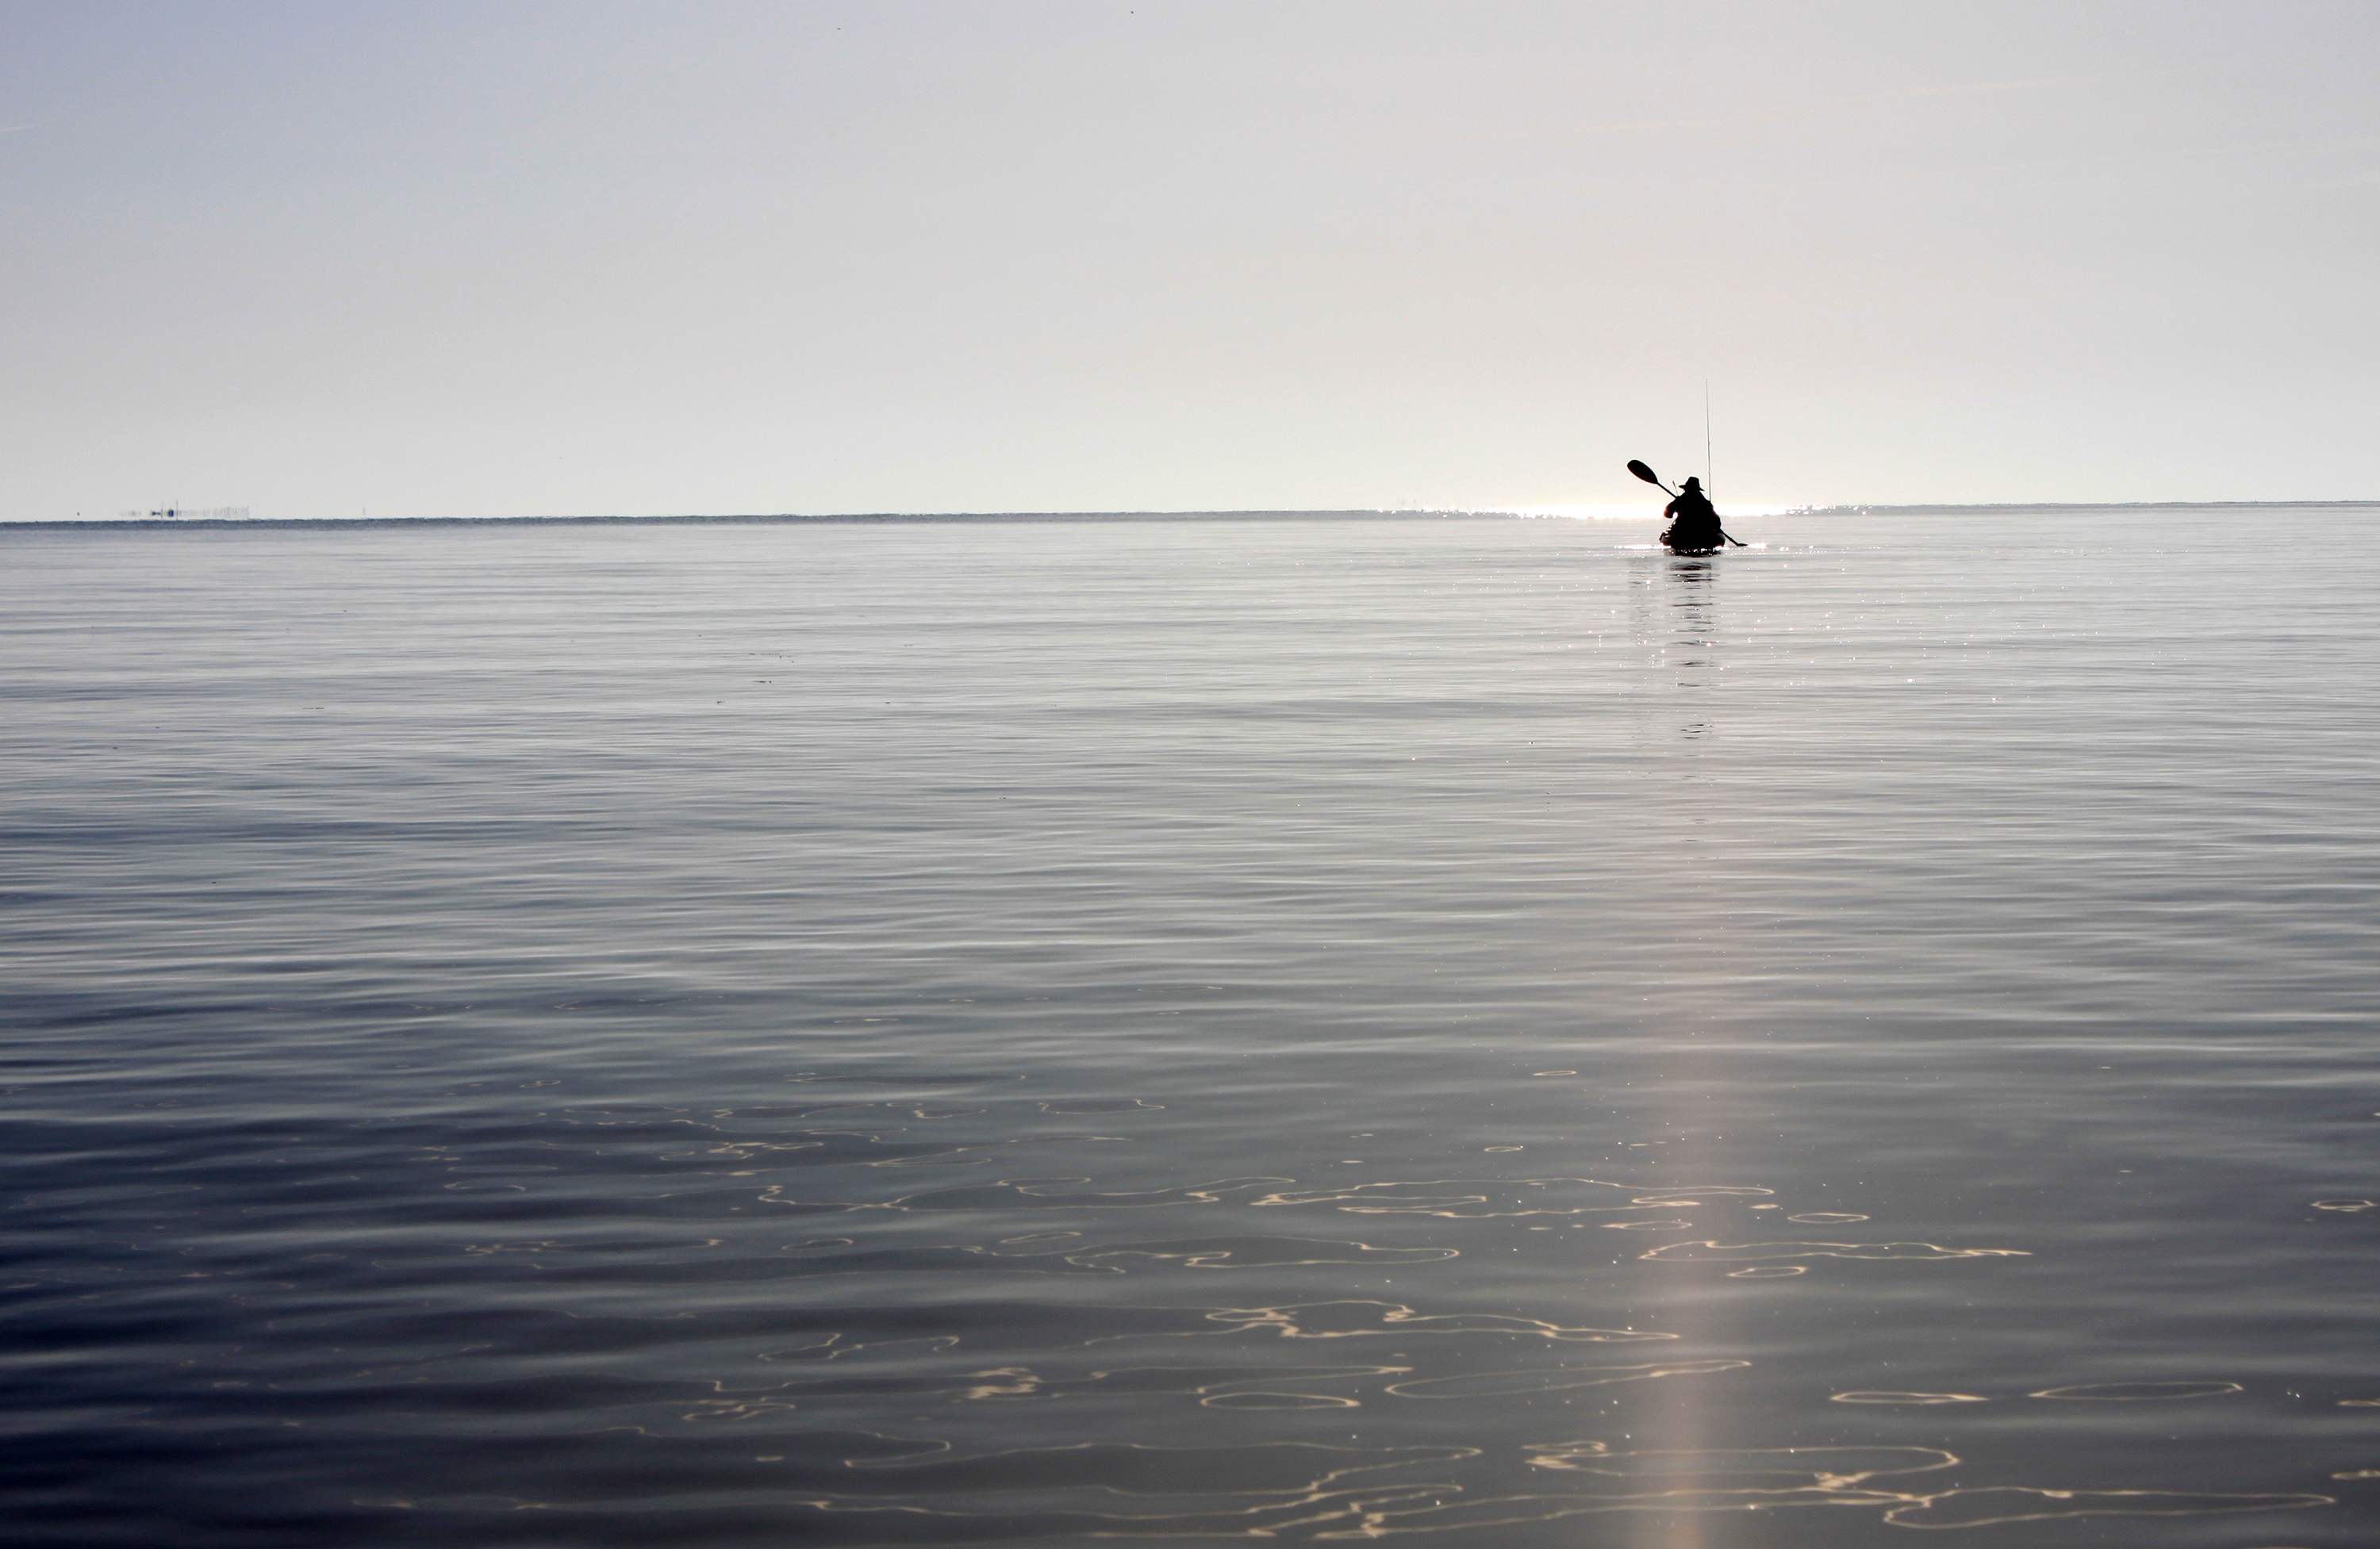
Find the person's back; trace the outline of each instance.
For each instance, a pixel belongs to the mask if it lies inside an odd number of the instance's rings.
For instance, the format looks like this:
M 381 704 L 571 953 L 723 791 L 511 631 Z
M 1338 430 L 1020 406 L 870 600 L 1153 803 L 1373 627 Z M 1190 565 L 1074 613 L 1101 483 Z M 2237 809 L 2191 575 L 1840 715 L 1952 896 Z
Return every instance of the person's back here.
M 1698 478 L 1686 478 L 1677 497 L 1664 509 L 1670 525 L 1662 534 L 1659 541 L 1678 552 L 1709 551 L 1720 548 L 1725 540 L 1718 514 L 1701 489 Z

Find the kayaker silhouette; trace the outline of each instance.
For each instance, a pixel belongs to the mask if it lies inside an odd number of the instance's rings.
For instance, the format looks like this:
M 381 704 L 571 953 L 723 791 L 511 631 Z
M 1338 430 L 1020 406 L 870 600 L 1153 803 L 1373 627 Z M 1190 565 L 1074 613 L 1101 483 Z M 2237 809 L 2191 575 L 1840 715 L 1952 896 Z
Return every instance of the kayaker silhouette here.
M 1671 525 L 1661 533 L 1659 541 L 1678 554 L 1706 554 L 1718 551 L 1724 544 L 1745 546 L 1724 531 L 1715 509 L 1706 495 L 1697 478 L 1688 477 L 1681 490 L 1673 492 L 1646 464 L 1633 459 L 1625 466 L 1635 478 L 1657 486 L 1674 497 L 1663 513 Z
M 1677 495 L 1665 508 L 1664 514 L 1670 522 L 1659 540 L 1677 553 L 1706 553 L 1718 551 L 1726 540 L 1718 515 L 1702 490 L 1698 478 L 1685 478 Z

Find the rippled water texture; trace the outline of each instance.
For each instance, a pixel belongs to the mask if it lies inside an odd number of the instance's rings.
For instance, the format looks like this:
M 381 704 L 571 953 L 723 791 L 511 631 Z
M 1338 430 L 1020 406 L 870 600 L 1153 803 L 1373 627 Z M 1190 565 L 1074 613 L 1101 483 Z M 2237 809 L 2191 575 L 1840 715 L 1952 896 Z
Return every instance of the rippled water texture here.
M 0 533 L 6 563 L 6 1451 L 16 1544 L 818 1545 L 1360 1540 L 1667 1549 L 1902 1543 L 2368 1546 L 2380 1533 L 2374 744 L 2380 670 L 2368 513 L 2115 513 L 1745 521 L 1767 550 L 1673 562 L 1641 524 L 1511 520 L 589 526 Z

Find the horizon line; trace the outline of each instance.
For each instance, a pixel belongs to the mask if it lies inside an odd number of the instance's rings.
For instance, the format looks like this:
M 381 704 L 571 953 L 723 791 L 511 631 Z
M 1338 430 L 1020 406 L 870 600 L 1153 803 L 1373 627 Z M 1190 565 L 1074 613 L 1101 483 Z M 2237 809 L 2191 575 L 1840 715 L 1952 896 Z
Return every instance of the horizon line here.
M 513 514 L 486 516 L 122 517 L 0 519 L 0 529 L 337 527 L 509 525 L 655 525 L 943 522 L 1285 520 L 1458 520 L 1462 519 L 1658 520 L 1658 513 L 1636 506 L 1580 506 L 1552 507 L 1492 506 L 1466 507 L 1184 509 L 1168 511 L 1052 511 Z M 1844 502 L 1794 506 L 1736 507 L 1730 517 L 1930 514 L 2096 511 L 2352 508 L 2380 507 L 2380 499 L 2226 501 L 1914 502 Z

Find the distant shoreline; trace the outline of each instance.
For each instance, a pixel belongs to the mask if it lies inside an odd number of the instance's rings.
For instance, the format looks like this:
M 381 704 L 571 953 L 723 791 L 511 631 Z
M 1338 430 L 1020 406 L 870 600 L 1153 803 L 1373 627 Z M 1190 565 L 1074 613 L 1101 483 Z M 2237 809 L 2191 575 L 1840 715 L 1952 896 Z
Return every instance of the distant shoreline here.
M 2301 501 L 2025 502 L 1834 505 L 1795 508 L 1791 514 L 1933 514 L 2095 511 L 2143 511 L 2363 509 L 2380 508 L 2380 500 Z
M 1609 520 L 1546 513 L 1483 508 L 1468 510 L 1312 510 L 1140 512 L 779 514 L 648 515 L 566 515 L 368 517 L 163 518 L 81 518 L 0 521 L 0 530 L 68 530 L 309 528 L 370 528 L 497 526 L 902 524 L 967 523 L 1431 520 Z M 2380 510 L 2380 500 L 2314 501 L 1843 504 L 1772 510 L 1760 514 L 1790 516 L 2056 514 L 2086 511 Z M 1648 505 L 1645 520 L 1656 520 L 1658 513 Z

